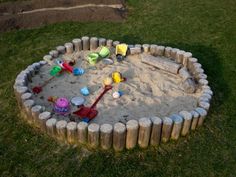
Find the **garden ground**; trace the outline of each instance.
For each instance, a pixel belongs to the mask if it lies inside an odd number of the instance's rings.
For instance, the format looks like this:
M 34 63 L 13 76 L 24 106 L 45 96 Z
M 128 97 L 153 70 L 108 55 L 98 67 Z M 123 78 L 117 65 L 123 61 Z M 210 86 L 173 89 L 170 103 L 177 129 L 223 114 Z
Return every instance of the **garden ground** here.
M 46 26 L 38 29 L 13 31 L 0 34 L 0 135 L 0 176 L 96 176 L 213 176 L 221 176 L 232 177 L 236 176 L 236 110 L 236 83 L 235 79 L 236 69 L 236 4 L 234 0 L 227 0 L 223 1 L 215 0 L 208 1 L 202 0 L 185 0 L 181 1 L 173 0 L 127 0 L 127 7 L 129 11 L 127 19 L 122 22 L 113 23 L 109 22 L 91 22 L 87 23 L 69 22 Z M 72 147 L 60 144 L 46 135 L 39 132 L 21 119 L 12 88 L 16 75 L 30 63 L 41 60 L 44 54 L 58 45 L 84 35 L 105 37 L 129 43 L 154 43 L 178 48 L 192 52 L 194 56 L 198 58 L 208 76 L 209 83 L 214 93 L 211 110 L 203 127 L 176 142 L 172 142 L 157 148 L 150 148 L 146 150 L 136 149 L 119 153 L 111 151 L 89 151 L 84 148 Z

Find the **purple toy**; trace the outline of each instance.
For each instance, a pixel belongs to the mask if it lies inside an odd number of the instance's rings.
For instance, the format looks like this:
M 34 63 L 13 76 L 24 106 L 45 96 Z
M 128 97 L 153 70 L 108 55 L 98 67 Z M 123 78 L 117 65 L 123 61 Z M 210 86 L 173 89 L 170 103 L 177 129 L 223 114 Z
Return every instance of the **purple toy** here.
M 65 115 L 69 113 L 70 109 L 69 101 L 65 98 L 58 98 L 55 103 L 54 105 L 54 109 L 55 113 L 62 115 Z

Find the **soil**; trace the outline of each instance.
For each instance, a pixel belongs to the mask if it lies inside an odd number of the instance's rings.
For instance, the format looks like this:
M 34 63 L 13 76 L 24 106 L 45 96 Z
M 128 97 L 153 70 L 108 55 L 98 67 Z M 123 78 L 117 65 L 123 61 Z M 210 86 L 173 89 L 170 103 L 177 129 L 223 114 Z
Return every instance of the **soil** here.
M 125 14 L 124 2 L 121 0 L 58 0 L 54 1 L 48 0 L 32 0 L 30 1 L 21 1 L 4 3 L 0 4 L 0 31 L 7 31 L 12 29 L 31 28 L 54 23 L 58 22 L 71 21 L 78 21 L 82 22 L 91 21 L 112 21 L 117 22 L 121 21 L 125 18 L 126 12 Z

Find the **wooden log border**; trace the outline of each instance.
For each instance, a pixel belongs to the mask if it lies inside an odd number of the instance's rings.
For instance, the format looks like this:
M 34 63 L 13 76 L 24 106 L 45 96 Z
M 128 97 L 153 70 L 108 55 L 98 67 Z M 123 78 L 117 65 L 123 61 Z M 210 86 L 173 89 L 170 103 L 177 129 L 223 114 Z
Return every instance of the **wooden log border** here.
M 210 108 L 210 102 L 213 96 L 213 92 L 208 84 L 207 76 L 198 59 L 193 57 L 191 52 L 186 52 L 180 49 L 175 48 L 160 46 L 156 44 L 144 44 L 128 45 L 129 55 L 137 55 L 143 53 L 155 56 L 164 56 L 181 65 L 181 67 L 176 74 L 177 74 L 184 80 L 191 78 L 201 90 L 201 94 L 198 98 L 197 102 L 197 106 L 194 110 L 190 111 L 183 110 L 175 114 L 169 115 L 166 117 L 143 117 L 138 120 L 131 120 L 126 123 L 127 124 L 117 123 L 113 125 L 107 124 L 100 125 L 93 123 L 88 124 L 84 122 L 77 123 L 72 121 L 58 120 L 49 112 L 45 111 L 45 107 L 42 105 L 36 105 L 32 99 L 32 94 L 27 84 L 32 81 L 32 77 L 37 74 L 40 68 L 41 67 L 46 64 L 52 64 L 53 60 L 62 54 L 85 50 L 96 50 L 97 47 L 101 46 L 114 47 L 120 43 L 119 41 L 115 41 L 99 37 L 94 37 L 82 36 L 84 37 L 73 39 L 73 40 L 57 47 L 44 56 L 42 61 L 37 62 L 30 65 L 24 70 L 19 73 L 16 78 L 13 86 L 15 95 L 21 115 L 26 121 L 61 142 L 76 145 L 84 145 L 97 149 L 108 150 L 113 148 L 116 151 L 120 151 L 125 149 L 129 150 L 138 146 L 141 148 L 146 148 L 149 146 L 158 146 L 169 141 L 176 141 L 182 136 L 186 136 L 192 131 L 194 131 L 203 125 Z

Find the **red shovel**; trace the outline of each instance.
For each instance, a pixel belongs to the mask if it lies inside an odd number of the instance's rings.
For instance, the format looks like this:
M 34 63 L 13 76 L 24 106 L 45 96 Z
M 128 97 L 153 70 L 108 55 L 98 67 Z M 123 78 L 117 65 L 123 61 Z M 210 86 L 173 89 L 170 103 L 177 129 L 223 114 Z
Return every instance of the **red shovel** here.
M 91 120 L 97 116 L 98 112 L 95 107 L 96 107 L 96 106 L 99 101 L 103 96 L 105 93 L 111 89 L 112 89 L 112 86 L 110 85 L 106 85 L 108 86 L 105 86 L 104 90 L 96 100 L 91 107 L 87 107 L 83 106 L 77 111 L 76 111 L 72 113 L 83 119 L 85 118 L 90 119 L 87 121 Z

